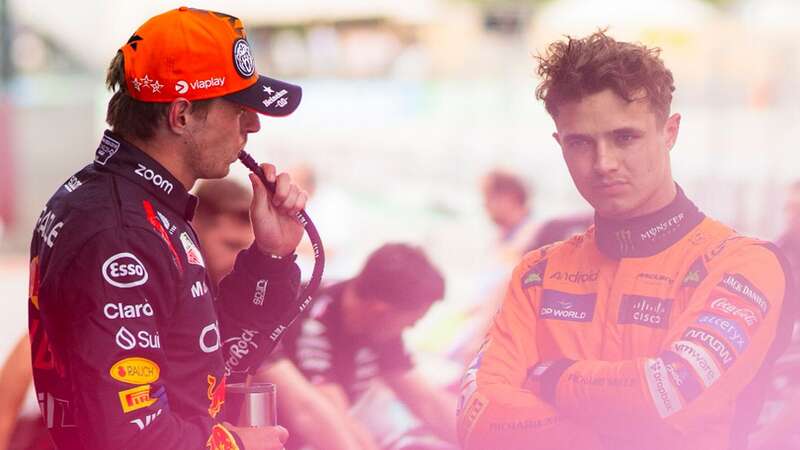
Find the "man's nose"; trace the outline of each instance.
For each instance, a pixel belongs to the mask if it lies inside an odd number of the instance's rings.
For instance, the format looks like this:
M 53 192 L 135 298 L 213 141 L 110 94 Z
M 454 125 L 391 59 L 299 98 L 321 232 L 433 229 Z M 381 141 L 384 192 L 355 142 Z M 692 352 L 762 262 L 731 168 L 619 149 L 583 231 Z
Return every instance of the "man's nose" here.
M 619 155 L 618 150 L 601 139 L 597 144 L 595 151 L 595 159 L 593 168 L 597 174 L 604 174 L 616 171 L 619 167 Z
M 251 110 L 247 110 L 244 115 L 242 119 L 242 127 L 246 133 L 254 133 L 260 131 L 260 119 L 257 113 Z

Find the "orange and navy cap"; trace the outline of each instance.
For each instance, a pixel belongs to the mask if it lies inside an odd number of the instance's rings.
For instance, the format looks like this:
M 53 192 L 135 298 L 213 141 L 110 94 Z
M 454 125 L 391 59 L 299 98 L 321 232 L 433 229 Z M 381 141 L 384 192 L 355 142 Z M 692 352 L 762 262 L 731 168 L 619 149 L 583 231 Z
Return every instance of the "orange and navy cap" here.
M 126 88 L 129 94 L 135 99 L 146 102 L 170 102 L 178 98 L 197 100 L 223 97 L 263 114 L 273 116 L 285 116 L 293 112 L 299 105 L 303 90 L 298 86 L 258 74 L 243 24 L 238 18 L 222 13 L 190 8 L 184 6 L 151 18 L 138 29 L 121 49 L 124 59 Z

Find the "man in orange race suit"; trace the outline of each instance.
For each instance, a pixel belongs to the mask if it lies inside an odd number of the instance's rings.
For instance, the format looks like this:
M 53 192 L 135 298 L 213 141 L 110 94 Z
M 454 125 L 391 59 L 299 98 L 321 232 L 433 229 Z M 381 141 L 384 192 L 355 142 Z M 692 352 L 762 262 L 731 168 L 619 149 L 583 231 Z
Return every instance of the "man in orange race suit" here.
M 459 438 L 466 449 L 745 449 L 747 436 L 759 412 L 770 365 L 788 342 L 794 307 L 790 307 L 791 282 L 774 245 L 744 236 L 701 213 L 672 178 L 669 155 L 678 135 L 681 115 L 669 113 L 674 81 L 654 48 L 614 40 L 601 31 L 585 38 L 554 42 L 539 60 L 539 73 L 543 80 L 536 92 L 556 124 L 555 137 L 577 189 L 595 210 L 595 224 L 586 233 L 527 254 L 515 270 L 502 305 L 479 352 L 464 376 L 458 414 Z

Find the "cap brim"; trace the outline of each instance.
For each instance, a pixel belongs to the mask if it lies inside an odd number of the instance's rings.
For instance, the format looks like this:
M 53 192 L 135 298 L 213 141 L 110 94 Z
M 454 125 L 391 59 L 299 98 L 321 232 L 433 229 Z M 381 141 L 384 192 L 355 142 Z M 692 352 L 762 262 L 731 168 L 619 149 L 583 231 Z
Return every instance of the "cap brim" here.
M 257 112 L 265 115 L 278 117 L 290 115 L 299 106 L 302 95 L 302 87 L 288 83 L 261 75 L 259 75 L 257 82 L 245 89 L 225 96 L 224 98 L 247 107 Z

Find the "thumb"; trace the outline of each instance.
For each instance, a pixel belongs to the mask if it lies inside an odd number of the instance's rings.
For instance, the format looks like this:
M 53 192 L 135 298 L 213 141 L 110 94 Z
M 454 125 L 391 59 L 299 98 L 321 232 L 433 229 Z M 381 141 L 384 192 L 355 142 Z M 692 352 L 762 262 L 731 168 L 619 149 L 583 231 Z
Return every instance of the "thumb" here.
M 253 190 L 253 205 L 263 205 L 268 204 L 268 196 L 266 188 L 256 174 L 250 173 L 249 177 Z

